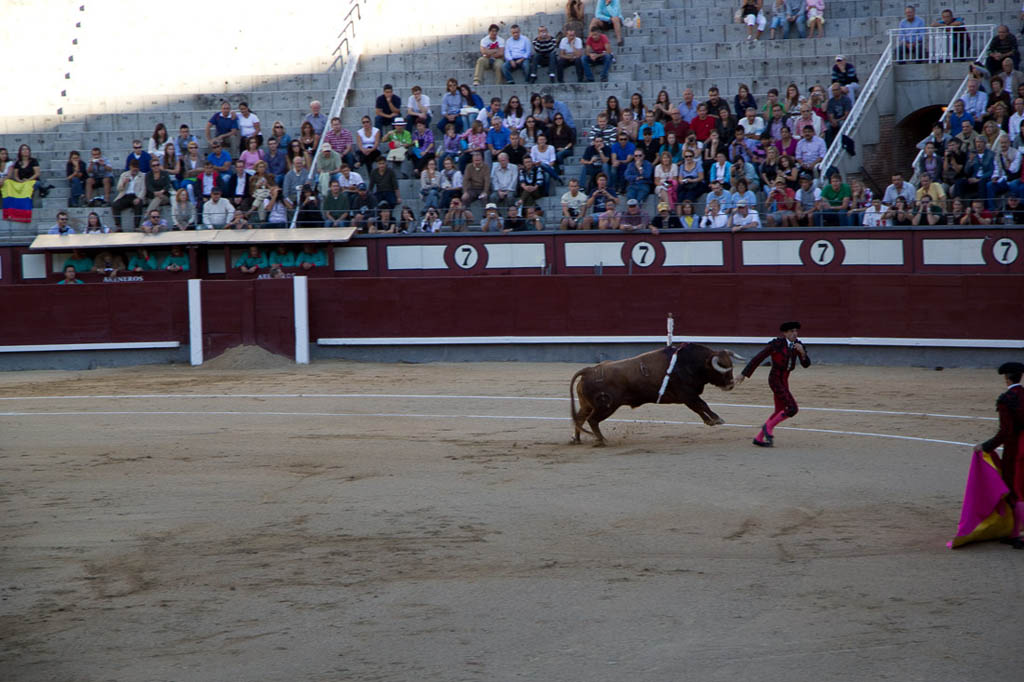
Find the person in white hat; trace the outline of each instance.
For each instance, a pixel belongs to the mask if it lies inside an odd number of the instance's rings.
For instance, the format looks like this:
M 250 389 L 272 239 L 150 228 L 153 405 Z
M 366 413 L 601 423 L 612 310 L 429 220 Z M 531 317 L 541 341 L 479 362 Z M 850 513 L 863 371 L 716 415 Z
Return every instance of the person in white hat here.
M 502 232 L 504 227 L 502 219 L 499 214 L 497 205 L 494 203 L 487 203 L 485 206 L 485 212 L 481 223 L 480 230 L 484 232 Z
M 388 144 L 389 150 L 387 154 L 387 160 L 395 164 L 396 171 L 401 171 L 401 163 L 406 160 L 408 150 L 412 148 L 413 144 L 412 134 L 407 128 L 405 120 L 399 116 L 392 121 L 394 128 L 384 136 L 382 141 Z M 402 177 L 406 177 L 404 173 Z
M 732 232 L 737 232 L 744 229 L 761 228 L 761 223 L 757 211 L 749 207 L 746 200 L 739 200 L 729 218 L 728 225 Z

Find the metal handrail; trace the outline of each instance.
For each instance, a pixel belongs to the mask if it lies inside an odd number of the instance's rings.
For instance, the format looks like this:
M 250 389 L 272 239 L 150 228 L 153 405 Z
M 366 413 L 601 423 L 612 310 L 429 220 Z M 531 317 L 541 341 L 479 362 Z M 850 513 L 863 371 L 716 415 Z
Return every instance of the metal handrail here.
M 984 48 L 988 47 L 995 26 L 988 24 L 889 29 L 890 43 L 896 63 L 947 63 L 974 60 L 978 42 Z M 976 50 L 970 50 L 973 42 Z
M 842 141 L 844 136 L 849 135 L 859 124 L 868 106 L 874 99 L 880 86 L 881 81 L 892 66 L 892 57 L 893 37 L 890 32 L 889 42 L 882 55 L 865 84 L 860 90 L 851 110 L 818 166 L 819 175 L 834 166 L 843 150 Z
M 943 111 L 938 121 L 945 127 L 945 123 L 954 104 L 966 92 L 967 88 L 968 82 L 973 76 L 969 73 L 963 80 L 951 99 Z M 923 148 L 919 150 L 912 163 L 910 183 L 916 186 L 918 179 L 918 165 L 924 153 Z M 995 26 L 991 25 L 986 25 L 990 31 L 989 39 L 983 43 L 974 59 L 979 60 L 983 59 L 991 39 L 991 34 L 994 33 Z

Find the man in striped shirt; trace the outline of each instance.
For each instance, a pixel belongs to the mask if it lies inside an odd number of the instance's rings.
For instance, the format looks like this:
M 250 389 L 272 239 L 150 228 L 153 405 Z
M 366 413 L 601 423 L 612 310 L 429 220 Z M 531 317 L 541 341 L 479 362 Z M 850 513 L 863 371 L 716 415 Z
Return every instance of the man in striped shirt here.
M 352 152 L 354 142 L 352 133 L 342 126 L 340 117 L 333 117 L 330 122 L 330 129 L 324 135 L 323 139 L 333 150 L 339 154 L 344 162 L 354 166 L 355 160 Z
M 538 66 L 544 66 L 548 68 L 550 82 L 554 83 L 556 79 L 556 66 L 555 62 L 557 45 L 555 38 L 550 35 L 546 26 L 539 26 L 537 38 L 533 39 L 533 55 L 530 61 L 529 82 L 534 83 L 537 77 Z

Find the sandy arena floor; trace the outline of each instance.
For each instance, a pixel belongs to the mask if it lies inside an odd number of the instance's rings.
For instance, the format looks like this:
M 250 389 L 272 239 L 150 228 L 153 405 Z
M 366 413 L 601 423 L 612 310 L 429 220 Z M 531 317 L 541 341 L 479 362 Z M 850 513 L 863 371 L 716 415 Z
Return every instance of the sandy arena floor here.
M 994 371 L 816 367 L 795 372 L 792 384 L 803 411 L 776 434 L 774 450 L 755 449 L 749 441 L 770 410 L 766 368 L 732 394 L 709 388 L 704 395 L 730 426 L 707 428 L 683 406 L 648 406 L 619 413 L 606 429 L 610 447 L 569 446 L 568 379 L 578 366 L 545 364 L 373 365 L 333 362 L 301 368 L 231 353 L 208 366 L 0 374 L 1 679 L 16 681 L 386 681 L 525 680 L 578 682 L 918 680 L 932 682 L 1019 679 L 1024 662 L 1020 638 L 1024 553 L 991 543 L 950 551 L 944 546 L 955 530 L 972 444 L 995 433 L 993 404 L 1002 383 Z

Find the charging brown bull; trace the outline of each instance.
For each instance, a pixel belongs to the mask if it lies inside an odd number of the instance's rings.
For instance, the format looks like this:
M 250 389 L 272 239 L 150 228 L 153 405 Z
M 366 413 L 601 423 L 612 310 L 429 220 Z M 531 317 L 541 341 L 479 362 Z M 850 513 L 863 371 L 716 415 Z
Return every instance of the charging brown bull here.
M 725 423 L 700 397 L 705 385 L 709 383 L 727 391 L 734 387 L 733 358 L 743 359 L 728 350 L 715 351 L 702 345 L 684 344 L 666 347 L 623 360 L 605 362 L 581 370 L 574 375 L 570 383 L 571 415 L 575 431 L 571 443 L 581 443 L 581 431 L 593 435 L 597 440 L 596 445 L 604 445 L 605 441 L 598 424 L 609 417 L 623 404 L 634 408 L 647 403 L 685 404 L 709 426 Z M 578 395 L 580 406 L 577 412 L 575 399 Z M 584 428 L 585 421 L 591 430 Z

